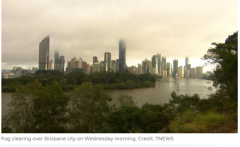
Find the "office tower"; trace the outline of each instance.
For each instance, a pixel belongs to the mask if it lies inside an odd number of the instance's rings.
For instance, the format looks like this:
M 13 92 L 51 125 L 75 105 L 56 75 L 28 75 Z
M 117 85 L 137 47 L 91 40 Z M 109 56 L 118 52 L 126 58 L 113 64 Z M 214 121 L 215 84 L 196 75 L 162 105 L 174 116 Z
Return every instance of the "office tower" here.
M 60 56 L 60 59 L 59 56 L 59 52 L 57 51 L 55 51 L 55 55 L 54 58 L 55 56 L 54 63 L 54 70 L 57 70 L 64 71 L 64 67 L 65 61 L 64 56 Z
M 116 67 L 115 71 L 119 71 L 119 59 L 116 59 L 116 64 L 115 69 Z
M 185 69 L 184 72 L 186 74 L 185 77 L 188 78 L 190 77 L 190 70 L 189 69 Z
M 52 70 L 53 68 L 53 60 L 52 59 L 49 61 L 48 70 Z
M 100 61 L 100 72 L 106 71 L 105 70 L 105 62 L 104 61 Z
M 142 70 L 142 65 L 140 64 L 138 64 L 138 74 L 142 74 L 143 73 Z
M 60 71 L 64 71 L 65 67 L 65 60 L 64 56 L 60 56 L 60 69 L 59 67 Z
M 115 60 L 111 60 L 110 67 L 110 71 L 112 72 L 116 72 L 116 61 Z
M 178 75 L 178 60 L 174 59 L 176 60 L 173 60 L 173 77 L 177 77 Z
M 109 72 L 110 72 L 111 56 L 112 55 L 108 52 L 105 52 L 104 57 L 104 71 Z
M 191 64 L 187 64 L 186 67 L 186 69 L 191 70 Z
M 125 71 L 126 65 L 126 45 L 124 41 L 122 40 L 120 40 L 119 43 L 119 70 L 123 71 L 124 69 Z
M 161 64 L 162 61 L 161 54 L 156 54 L 158 63 L 158 75 L 161 75 L 161 66 L 162 62 Z
M 161 71 L 161 76 L 163 77 L 167 76 L 163 73 L 166 73 L 166 57 L 162 57 Z
M 49 48 L 50 40 L 49 36 L 45 37 L 39 44 L 39 70 L 47 70 L 49 69 L 48 65 L 49 67 Z
M 203 67 L 202 66 L 198 66 L 197 68 L 196 66 L 196 77 L 201 78 L 203 73 Z
M 142 70 L 143 74 L 150 73 L 151 73 L 152 63 L 152 62 L 146 59 L 142 61 Z
M 87 62 L 83 61 L 82 62 L 82 68 L 84 73 L 87 73 L 88 71 L 88 66 Z
M 55 51 L 55 56 L 54 60 L 57 61 L 55 60 L 59 59 L 59 52 L 57 51 Z
M 59 52 L 57 51 L 55 51 L 54 60 L 54 70 L 59 70 L 59 62 L 58 64 L 59 58 Z
M 146 59 L 142 61 L 142 73 L 145 74 L 147 73 L 147 59 Z
M 185 67 L 186 65 L 186 68 L 189 63 L 189 57 L 186 57 L 185 60 Z
M 188 63 L 189 65 L 189 58 L 187 57 L 186 56 L 185 60 L 184 73 L 184 77 L 186 77 L 185 69 L 186 71 L 187 68 Z
M 191 78 L 196 78 L 196 69 L 195 68 L 191 68 L 190 74 L 191 76 Z
M 191 64 L 187 64 L 186 67 L 186 69 L 190 70 L 189 71 L 189 77 L 191 77 Z
M 91 72 L 100 72 L 100 63 L 96 62 L 93 64 L 93 71 Z
M 179 78 L 183 78 L 184 76 L 184 70 L 183 66 L 179 66 L 181 67 L 178 67 L 178 76 Z
M 152 71 L 152 73 L 154 73 L 158 75 L 158 60 L 157 55 L 153 55 L 152 60 L 152 68 L 153 68 L 157 71 Z
M 68 61 L 67 64 L 66 70 L 67 74 L 71 73 L 71 69 L 72 69 L 71 65 L 71 61 Z
M 93 64 L 97 62 L 98 62 L 97 57 L 95 56 L 93 56 Z
M 172 64 L 169 62 L 167 62 L 166 71 L 167 71 L 167 75 L 169 78 L 172 74 Z

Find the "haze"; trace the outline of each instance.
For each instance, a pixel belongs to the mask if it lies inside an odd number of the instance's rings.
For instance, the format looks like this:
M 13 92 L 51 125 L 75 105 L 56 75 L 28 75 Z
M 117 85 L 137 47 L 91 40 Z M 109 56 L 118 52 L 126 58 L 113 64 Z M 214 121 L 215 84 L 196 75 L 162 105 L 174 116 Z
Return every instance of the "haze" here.
M 184 58 L 188 56 L 192 67 L 203 65 L 204 63 L 201 58 L 211 46 L 211 42 L 224 42 L 227 37 L 237 31 L 238 27 L 238 0 L 139 0 L 48 0 L 2 0 L 2 69 L 12 69 L 13 66 L 20 66 L 24 68 L 38 67 L 39 42 L 48 35 L 50 35 L 50 58 L 54 60 L 54 51 L 56 50 L 68 60 L 74 57 L 81 58 L 88 63 L 92 63 L 92 57 L 97 56 L 99 60 L 103 60 L 104 52 L 110 52 L 113 59 L 118 59 L 118 43 L 120 39 L 124 39 L 127 45 L 126 49 L 127 53 L 126 58 L 128 66 L 135 65 L 142 62 L 145 58 L 150 59 L 154 54 L 159 53 L 167 57 L 167 62 L 171 62 L 175 58 L 179 59 L 179 65 L 184 65 Z

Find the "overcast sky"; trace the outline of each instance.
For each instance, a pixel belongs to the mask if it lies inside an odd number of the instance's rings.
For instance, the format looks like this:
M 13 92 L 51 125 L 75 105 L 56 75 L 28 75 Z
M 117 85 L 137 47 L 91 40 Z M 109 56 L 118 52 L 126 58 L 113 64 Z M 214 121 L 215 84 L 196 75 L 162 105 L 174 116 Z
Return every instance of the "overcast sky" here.
M 74 57 L 78 58 L 80 57 L 85 61 L 92 64 L 92 57 L 97 56 L 99 60 L 104 60 L 104 52 L 110 52 L 113 59 L 117 59 L 119 55 L 119 40 L 124 39 L 126 43 L 126 58 L 128 66 L 136 65 L 146 58 L 150 60 L 154 54 L 159 53 L 167 58 L 167 62 L 172 62 L 173 59 L 178 58 L 180 66 L 184 64 L 184 58 L 189 56 L 189 60 L 193 67 L 204 64 L 201 58 L 207 51 L 212 42 L 224 42 L 227 37 L 237 31 L 238 25 L 238 0 L 2 0 L 2 69 L 12 69 L 13 66 L 20 66 L 26 68 L 38 67 L 39 42 L 46 36 L 50 35 L 50 58 L 54 60 L 54 51 L 56 50 L 68 60 Z

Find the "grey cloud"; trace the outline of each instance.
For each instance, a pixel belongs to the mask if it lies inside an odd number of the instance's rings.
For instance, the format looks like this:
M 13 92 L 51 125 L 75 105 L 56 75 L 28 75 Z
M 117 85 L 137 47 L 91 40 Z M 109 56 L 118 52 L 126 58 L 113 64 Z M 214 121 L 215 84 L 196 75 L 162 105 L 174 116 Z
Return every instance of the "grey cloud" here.
M 119 39 L 124 39 L 127 44 L 127 61 L 140 61 L 146 58 L 150 59 L 153 54 L 160 53 L 165 56 L 171 58 L 182 58 L 186 56 L 200 58 L 205 54 L 211 43 L 218 40 L 223 41 L 229 35 L 237 30 L 237 0 L 230 1 L 224 0 L 220 1 L 212 0 L 208 1 L 204 0 L 200 1 L 196 0 L 169 0 L 171 1 L 155 0 L 150 1 L 144 0 L 137 1 L 131 0 L 107 0 L 103 1 L 93 0 L 63 0 L 59 1 L 55 0 L 46 1 L 40 0 L 31 1 L 27 0 L 18 1 L 6 0 L 2 0 L 2 60 L 3 66 L 16 64 L 21 65 L 25 64 L 34 65 L 38 65 L 38 47 L 39 43 L 45 36 L 50 35 L 50 55 L 53 60 L 54 50 L 59 49 L 60 55 L 64 55 L 66 59 L 70 60 L 73 56 L 80 57 L 84 60 L 91 63 L 93 56 L 98 56 L 99 60 L 103 60 L 104 52 L 111 52 L 113 60 L 118 58 L 118 43 Z

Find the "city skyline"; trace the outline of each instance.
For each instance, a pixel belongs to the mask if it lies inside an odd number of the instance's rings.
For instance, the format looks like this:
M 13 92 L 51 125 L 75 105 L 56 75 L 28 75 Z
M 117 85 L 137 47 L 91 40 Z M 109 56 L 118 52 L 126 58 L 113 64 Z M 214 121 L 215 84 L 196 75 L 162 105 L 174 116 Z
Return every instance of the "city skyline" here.
M 141 1 L 137 3 L 126 1 L 62 1 L 58 3 L 51 1 L 20 1 L 22 2 L 2 0 L 2 69 L 11 69 L 15 66 L 19 66 L 25 68 L 38 67 L 38 44 L 45 36 L 50 35 L 50 59 L 54 60 L 54 51 L 57 49 L 65 58 L 65 64 L 74 57 L 81 58 L 88 63 L 92 63 L 93 56 L 97 56 L 100 61 L 104 61 L 104 52 L 111 52 L 111 59 L 118 59 L 119 40 L 122 39 L 126 41 L 126 61 L 128 66 L 137 65 L 145 59 L 151 60 L 152 56 L 158 53 L 167 58 L 167 62 L 172 62 L 177 57 L 179 66 L 185 65 L 185 57 L 189 57 L 189 63 L 194 67 L 203 65 L 205 63 L 200 58 L 206 53 L 212 42 L 224 42 L 226 37 L 237 30 L 237 1 L 183 1 L 171 1 L 167 2 L 159 1 Z M 217 2 L 219 5 L 213 5 Z

